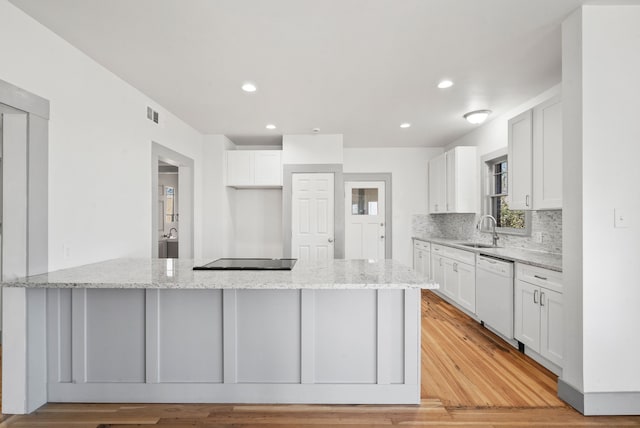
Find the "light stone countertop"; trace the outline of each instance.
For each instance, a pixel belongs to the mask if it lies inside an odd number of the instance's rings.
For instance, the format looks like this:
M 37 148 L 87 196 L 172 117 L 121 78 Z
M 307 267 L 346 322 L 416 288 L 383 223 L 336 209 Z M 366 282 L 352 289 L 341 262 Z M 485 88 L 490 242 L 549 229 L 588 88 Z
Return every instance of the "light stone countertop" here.
M 562 272 L 562 255 L 560 254 L 509 247 L 483 248 L 472 248 L 458 244 L 464 240 L 455 240 L 443 238 L 419 237 L 415 236 L 413 239 L 444 245 L 472 252 L 479 254 L 483 254 L 503 259 L 530 265 L 544 268 L 559 272 Z
M 298 261 L 291 271 L 194 271 L 192 267 L 206 264 L 212 260 L 197 261 L 184 259 L 116 259 L 72 268 L 65 269 L 5 282 L 1 285 L 11 287 L 44 288 L 125 288 L 138 289 L 142 288 L 165 289 L 418 289 L 437 289 L 439 285 L 417 276 L 411 268 L 393 260 L 370 261 L 366 260 L 335 260 L 317 263 Z

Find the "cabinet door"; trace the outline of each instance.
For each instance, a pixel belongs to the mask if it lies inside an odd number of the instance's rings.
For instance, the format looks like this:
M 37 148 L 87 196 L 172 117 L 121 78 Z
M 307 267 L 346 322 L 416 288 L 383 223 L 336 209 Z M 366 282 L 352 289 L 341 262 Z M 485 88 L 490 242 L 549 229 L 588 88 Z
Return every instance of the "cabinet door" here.
M 231 151 L 227 151 L 227 186 L 249 186 L 254 184 L 254 159 L 252 151 L 246 150 L 235 150 Z
M 254 184 L 257 186 L 282 186 L 282 176 L 281 151 L 271 150 L 254 151 L 255 161 L 255 177 Z
M 515 334 L 515 338 L 536 352 L 540 352 L 540 323 L 541 319 L 540 310 L 540 288 L 520 280 L 516 280 L 515 291 L 514 326 Z
M 458 290 L 458 296 L 457 300 L 459 304 L 474 314 L 476 313 L 476 280 L 475 275 L 476 271 L 475 266 L 469 265 L 462 263 L 458 263 L 454 267 L 457 272 L 459 289 Z
M 532 141 L 533 137 L 532 130 L 532 111 L 529 110 L 508 121 L 508 156 L 509 172 L 508 179 L 509 187 L 508 191 L 509 195 L 509 208 L 514 209 L 532 209 Z
M 428 251 L 423 250 L 424 252 L 422 260 L 423 264 L 422 268 L 422 272 L 425 278 L 430 279 L 432 278 L 431 265 L 431 261 L 430 252 Z
M 541 316 L 541 321 L 540 354 L 556 364 L 562 367 L 564 339 L 563 334 L 563 295 L 557 292 L 541 288 L 540 300 Z
M 458 193 L 458 184 L 457 175 L 458 171 L 456 150 L 454 149 L 446 153 L 446 197 L 444 202 L 446 212 L 456 212 L 456 201 Z
M 444 258 L 440 256 L 432 254 L 431 265 L 433 281 L 439 285 L 439 290 L 444 293 Z
M 443 154 L 429 161 L 429 213 L 441 213 L 446 212 L 446 154 Z
M 413 267 L 415 272 L 419 275 L 424 275 L 423 268 L 423 256 L 424 258 L 423 250 L 416 245 L 418 244 L 414 244 L 413 255 Z
M 443 290 L 444 294 L 452 299 L 458 303 L 458 295 L 459 289 L 458 278 L 458 274 L 455 267 L 458 263 L 452 260 L 447 258 L 443 258 L 444 269 L 444 273 L 443 284 L 444 282 Z
M 562 209 L 562 152 L 563 148 L 562 121 L 562 107 L 561 98 L 557 96 L 533 108 L 533 121 L 534 125 L 533 134 L 533 209 Z

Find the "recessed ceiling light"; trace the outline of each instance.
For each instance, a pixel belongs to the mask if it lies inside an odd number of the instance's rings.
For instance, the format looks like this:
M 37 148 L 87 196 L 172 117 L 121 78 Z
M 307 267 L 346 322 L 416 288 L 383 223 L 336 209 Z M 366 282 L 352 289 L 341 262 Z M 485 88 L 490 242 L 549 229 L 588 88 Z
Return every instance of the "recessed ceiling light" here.
M 266 129 L 272 130 L 276 129 L 276 126 L 273 124 L 267 124 L 266 127 Z
M 409 123 L 403 123 L 399 126 L 402 128 L 407 128 L 411 127 L 411 124 Z
M 477 110 L 475 111 L 469 112 L 463 115 L 463 116 L 466 120 L 472 124 L 480 124 L 484 122 L 488 117 L 491 113 L 491 110 Z
M 250 82 L 245 82 L 244 84 L 243 82 L 242 89 L 243 91 L 251 93 L 256 91 L 257 89 L 256 85 L 254 83 Z
M 438 83 L 437 87 L 441 89 L 444 89 L 452 87 L 454 83 L 450 80 L 443 80 Z

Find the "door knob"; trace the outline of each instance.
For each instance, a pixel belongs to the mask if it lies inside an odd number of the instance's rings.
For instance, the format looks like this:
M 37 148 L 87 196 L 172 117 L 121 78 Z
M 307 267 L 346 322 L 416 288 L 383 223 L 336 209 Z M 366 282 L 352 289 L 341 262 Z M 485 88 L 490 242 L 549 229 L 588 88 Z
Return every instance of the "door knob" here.
M 381 235 L 380 238 L 383 239 L 384 239 L 384 235 Z
M 333 238 L 328 238 L 328 242 L 331 243 L 333 243 L 334 239 L 333 241 Z

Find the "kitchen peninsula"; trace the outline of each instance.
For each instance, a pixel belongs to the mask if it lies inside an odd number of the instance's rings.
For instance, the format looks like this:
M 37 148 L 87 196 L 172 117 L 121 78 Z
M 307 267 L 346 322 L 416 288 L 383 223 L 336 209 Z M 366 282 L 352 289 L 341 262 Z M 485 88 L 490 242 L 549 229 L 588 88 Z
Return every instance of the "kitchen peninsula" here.
M 47 402 L 67 402 L 349 403 L 416 404 L 420 402 L 420 290 L 438 286 L 415 276 L 413 270 L 394 261 L 336 260 L 319 263 L 298 262 L 291 271 L 193 271 L 194 261 L 177 259 L 118 259 L 39 275 L 5 283 L 5 308 L 23 300 L 27 333 L 25 362 L 17 357 L 21 351 L 13 322 L 5 323 L 5 367 L 3 379 L 3 407 L 25 398 L 28 412 Z

